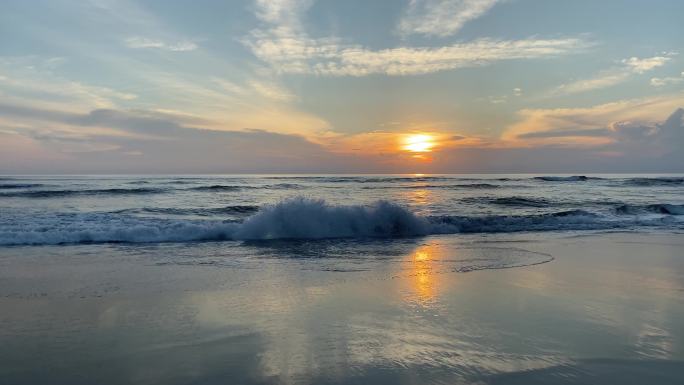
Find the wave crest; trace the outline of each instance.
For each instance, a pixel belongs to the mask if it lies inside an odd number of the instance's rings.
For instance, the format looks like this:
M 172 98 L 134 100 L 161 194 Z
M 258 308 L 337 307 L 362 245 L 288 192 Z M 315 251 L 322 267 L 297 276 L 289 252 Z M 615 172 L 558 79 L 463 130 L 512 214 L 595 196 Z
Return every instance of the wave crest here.
M 423 218 L 417 216 L 402 206 L 386 201 L 379 201 L 370 206 L 335 206 L 328 204 L 323 200 L 298 197 L 286 200 L 271 206 L 267 206 L 255 215 L 247 219 L 235 234 L 235 239 L 311 239 L 334 238 L 375 237 L 400 237 L 424 235 L 429 233 L 429 223 Z
M 544 176 L 534 177 L 534 179 L 544 181 L 586 181 L 590 179 L 599 179 L 597 178 L 589 178 L 589 177 L 582 175 L 578 175 L 580 176 Z

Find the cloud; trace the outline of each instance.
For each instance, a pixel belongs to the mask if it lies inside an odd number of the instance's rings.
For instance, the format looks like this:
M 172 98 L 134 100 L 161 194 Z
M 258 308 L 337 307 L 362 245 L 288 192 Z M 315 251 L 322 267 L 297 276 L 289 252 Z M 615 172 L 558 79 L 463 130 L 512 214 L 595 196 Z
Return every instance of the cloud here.
M 653 69 L 664 65 L 668 61 L 672 58 L 665 56 L 655 56 L 657 57 L 643 58 L 641 59 L 636 57 L 632 57 L 627 59 L 623 59 L 622 63 L 626 65 L 632 72 L 640 74 L 649 71 Z
M 3 75 L 0 79 L 0 92 L 6 91 L 5 101 L 28 101 L 54 107 L 58 105 L 67 108 L 106 108 L 113 107 L 122 102 L 127 102 L 137 99 L 137 95 L 133 93 L 67 79 L 56 74 L 55 69 L 66 60 L 62 58 L 42 58 L 30 56 L 22 57 L 0 57 L 0 71 Z
M 616 70 L 615 69 L 602 72 L 590 79 L 585 79 L 561 85 L 552 93 L 556 94 L 572 94 L 585 92 L 593 90 L 607 88 L 621 83 L 627 80 L 631 76 L 630 72 L 621 68 Z
M 128 48 L 139 49 L 155 49 L 180 52 L 197 50 L 198 46 L 196 43 L 188 40 L 183 40 L 171 43 L 160 40 L 142 37 L 130 37 L 125 40 L 125 44 Z
M 374 74 L 382 74 L 395 76 L 424 74 L 447 70 L 485 65 L 496 61 L 556 57 L 587 48 L 589 44 L 575 38 L 545 40 L 533 39 L 516 40 L 512 41 L 484 39 L 441 47 L 403 47 L 379 50 L 372 50 L 356 45 L 343 45 L 332 39 L 312 39 L 299 36 L 277 36 L 261 34 L 254 34 L 255 39 L 248 44 L 256 56 L 271 65 L 277 72 L 284 73 L 341 76 L 364 76 Z
M 256 0 L 256 16 L 261 20 L 270 23 L 288 26 L 290 28 L 295 28 L 299 26 L 299 14 L 309 8 L 313 2 L 313 0 Z
M 413 34 L 418 34 L 428 36 L 446 37 L 456 33 L 468 22 L 480 17 L 490 10 L 500 0 L 412 0 L 405 14 L 400 21 L 398 28 L 400 33 L 404 35 Z
M 364 76 L 374 74 L 382 74 L 394 76 L 424 74 L 467 67 L 482 66 L 496 61 L 555 57 L 583 50 L 592 45 L 578 38 L 502 40 L 483 39 L 437 47 L 400 47 L 377 50 L 369 49 L 360 45 L 347 43 L 337 38 L 311 38 L 305 32 L 299 18 L 311 3 L 307 1 L 284 0 L 272 2 L 258 0 L 256 6 L 256 15 L 264 24 L 265 28 L 256 29 L 242 41 L 256 57 L 269 64 L 276 73 L 309 74 L 335 76 Z
M 256 92 L 265 97 L 271 99 L 283 101 L 289 101 L 293 100 L 297 97 L 288 90 L 274 83 L 263 81 L 257 80 L 253 80 L 248 83 Z
M 194 172 L 289 172 L 339 171 L 349 168 L 375 170 L 376 163 L 361 155 L 350 156 L 330 153 L 325 147 L 306 140 L 303 136 L 274 133 L 262 130 L 225 131 L 193 128 L 175 116 L 145 111 L 126 111 L 106 109 L 94 110 L 87 113 L 76 113 L 0 104 L 0 116 L 43 122 L 30 129 L 22 128 L 6 133 L 0 133 L 0 160 L 3 153 L 13 154 L 13 161 L 0 165 L 0 172 L 131 172 L 169 172 L 173 173 Z M 20 154 L 8 147 L 20 144 L 23 150 Z
M 680 76 L 678 77 L 667 77 L 661 78 L 655 77 L 650 79 L 650 84 L 655 87 L 662 87 L 679 83 L 684 82 L 684 72 L 681 72 Z
M 553 138 L 576 137 L 604 137 L 609 135 L 613 132 L 606 128 L 598 128 L 596 129 L 566 129 L 554 130 L 538 132 L 532 132 L 518 135 L 518 138 Z
M 540 142 L 524 147 L 506 147 L 506 143 L 494 144 L 459 135 L 447 134 L 440 138 L 438 149 L 430 154 L 431 162 L 416 162 L 409 154 L 393 152 L 391 146 L 379 151 L 398 137 L 392 132 L 368 133 L 346 138 L 334 138 L 342 143 L 362 146 L 358 151 L 343 151 L 313 143 L 298 135 L 279 134 L 262 130 L 224 131 L 195 128 L 181 117 L 148 111 L 94 110 L 84 113 L 72 113 L 0 104 L 0 117 L 43 122 L 30 128 L 19 125 L 9 132 L 0 132 L 0 172 L 83 173 L 119 173 L 135 171 L 142 173 L 224 173 L 247 172 L 259 173 L 292 172 L 518 172 L 522 171 L 535 172 L 682 172 L 684 163 L 681 149 L 684 144 L 684 109 L 675 109 L 666 121 L 631 119 L 640 116 L 651 116 L 651 111 L 662 111 L 667 105 L 652 100 L 639 103 L 624 103 L 620 106 L 597 106 L 591 111 L 547 111 L 548 115 L 578 124 L 593 125 L 593 129 L 566 128 L 549 133 L 540 133 L 535 140 L 559 139 L 563 135 L 605 136 L 609 141 L 589 147 L 576 144 L 572 146 L 558 146 L 557 142 Z M 609 119 L 614 114 L 624 117 L 600 128 L 600 118 Z M 638 108 L 640 113 L 620 114 Z
M 611 87 L 626 81 L 635 75 L 642 74 L 664 65 L 671 59 L 669 56 L 654 56 L 656 57 L 642 58 L 633 57 L 621 60 L 621 65 L 601 72 L 589 79 L 584 79 L 561 85 L 552 92 L 552 95 L 565 94 L 573 94 Z
M 572 147 L 578 148 L 603 146 L 635 137 L 634 135 L 629 135 L 630 127 L 655 127 L 658 121 L 684 105 L 684 94 L 680 93 L 651 98 L 628 100 L 598 105 L 585 108 L 531 109 L 525 109 L 518 112 L 520 120 L 506 129 L 500 138 L 506 145 L 529 147 L 549 145 Z M 662 142 L 663 146 L 679 146 L 683 144 L 681 140 L 670 143 Z M 650 130 L 639 128 L 639 132 L 644 133 Z

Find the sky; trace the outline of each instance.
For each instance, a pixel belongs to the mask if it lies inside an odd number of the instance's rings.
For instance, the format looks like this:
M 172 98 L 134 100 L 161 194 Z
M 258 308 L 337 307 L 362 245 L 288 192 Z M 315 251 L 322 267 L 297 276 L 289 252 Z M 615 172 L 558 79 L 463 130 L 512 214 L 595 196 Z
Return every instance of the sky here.
M 373 0 L 193 0 L 5 0 L 0 3 L 0 174 L 217 173 L 534 173 L 684 172 L 684 2 L 679 0 Z

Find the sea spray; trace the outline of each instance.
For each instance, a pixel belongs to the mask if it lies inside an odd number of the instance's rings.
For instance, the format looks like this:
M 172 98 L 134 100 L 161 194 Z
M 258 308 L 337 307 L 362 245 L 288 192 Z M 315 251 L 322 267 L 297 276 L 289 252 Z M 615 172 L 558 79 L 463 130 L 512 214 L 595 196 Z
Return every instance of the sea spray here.
M 430 225 L 426 219 L 417 216 L 404 207 L 388 201 L 379 201 L 369 206 L 337 206 L 331 205 L 322 200 L 297 197 L 263 208 L 260 212 L 246 220 L 234 236 L 238 239 L 310 239 L 364 237 L 400 237 L 424 235 L 429 233 Z

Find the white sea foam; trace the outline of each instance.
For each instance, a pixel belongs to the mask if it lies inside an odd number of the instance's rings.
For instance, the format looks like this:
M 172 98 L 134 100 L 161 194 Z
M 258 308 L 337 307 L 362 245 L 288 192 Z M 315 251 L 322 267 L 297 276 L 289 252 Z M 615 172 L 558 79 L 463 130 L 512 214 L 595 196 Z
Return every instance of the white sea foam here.
M 293 198 L 265 208 L 255 215 L 246 220 L 234 236 L 239 239 L 280 239 L 289 238 L 302 239 L 368 237 L 401 237 L 423 235 L 428 234 L 430 230 L 430 224 L 426 219 L 415 215 L 405 208 L 396 204 L 385 201 L 379 201 L 370 206 L 332 206 L 321 200 L 298 198 Z

